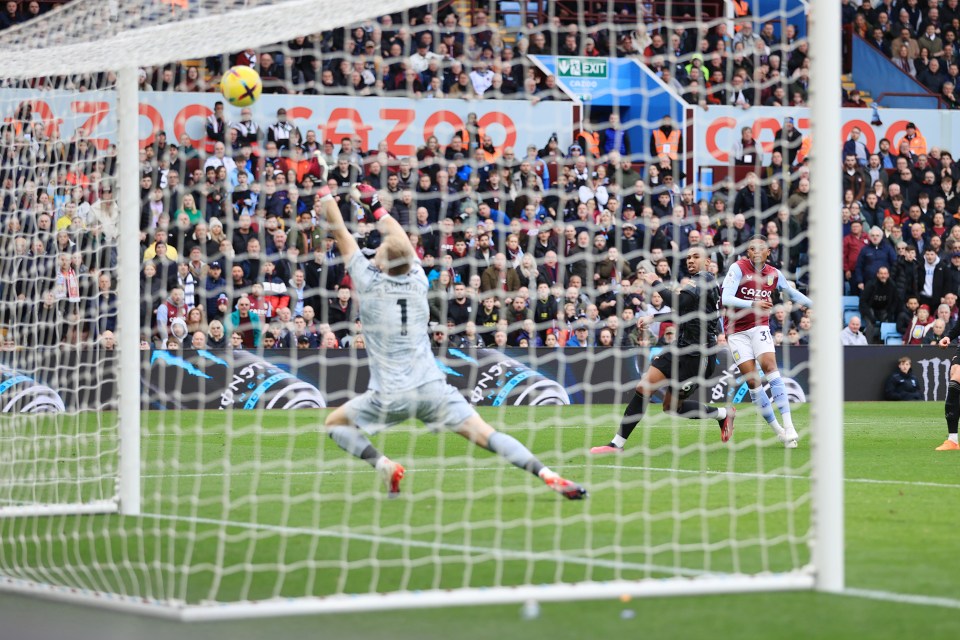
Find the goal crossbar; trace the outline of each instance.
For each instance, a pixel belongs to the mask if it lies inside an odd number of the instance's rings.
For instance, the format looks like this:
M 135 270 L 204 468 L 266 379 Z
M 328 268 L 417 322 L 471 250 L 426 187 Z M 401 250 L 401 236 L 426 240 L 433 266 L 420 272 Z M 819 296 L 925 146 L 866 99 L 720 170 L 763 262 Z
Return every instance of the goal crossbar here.
M 380 2 L 357 2 L 353 0 L 274 0 L 271 5 L 250 7 L 239 6 L 222 13 L 198 11 L 195 17 L 152 25 L 110 12 L 111 3 L 100 0 L 81 0 L 61 7 L 44 18 L 29 22 L 0 34 L 0 47 L 6 52 L 0 61 L 0 78 L 19 78 L 90 73 L 116 69 L 119 63 L 126 67 L 159 66 L 176 60 L 222 55 L 226 43 L 236 51 L 285 41 L 292 33 L 319 32 L 341 27 L 345 20 L 360 22 L 421 5 L 418 0 L 388 0 Z M 65 37 L 48 24 L 54 19 L 60 24 L 92 27 L 91 22 L 106 29 L 106 33 L 84 40 L 82 30 Z M 133 16 L 132 7 L 153 4 L 141 1 L 124 3 L 127 16 Z

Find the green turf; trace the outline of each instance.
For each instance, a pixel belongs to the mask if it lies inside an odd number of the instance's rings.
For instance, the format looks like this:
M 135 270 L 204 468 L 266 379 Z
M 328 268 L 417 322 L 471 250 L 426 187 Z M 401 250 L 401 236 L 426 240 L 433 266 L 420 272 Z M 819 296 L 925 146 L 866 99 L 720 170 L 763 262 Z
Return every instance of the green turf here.
M 627 455 L 587 459 L 585 449 L 608 438 L 620 407 L 488 410 L 489 419 L 528 445 L 548 464 L 590 488 L 590 501 L 569 504 L 543 488 L 536 480 L 467 445 L 460 437 L 403 426 L 375 442 L 409 469 L 404 499 L 386 501 L 372 471 L 349 459 L 315 429 L 316 414 L 266 414 L 261 425 L 246 421 L 247 414 L 191 413 L 144 413 L 144 517 L 138 520 L 110 516 L 0 520 L 0 573 L 114 590 L 198 602 L 353 592 L 692 575 L 702 572 L 780 571 L 803 565 L 809 558 L 809 447 L 788 451 L 777 445 L 751 411 L 742 412 L 733 446 L 720 445 L 715 423 L 674 422 L 652 413 L 649 427 L 635 432 Z M 955 545 L 956 515 L 942 507 L 957 490 L 959 456 L 932 451 L 942 439 L 941 409 L 936 403 L 846 405 L 847 577 L 852 587 L 934 596 L 951 596 L 959 564 L 944 560 Z M 890 616 L 948 623 L 941 609 L 809 594 L 769 595 L 733 598 L 751 618 L 779 629 L 810 619 L 839 638 L 867 623 L 879 634 L 897 629 Z M 108 484 L 85 479 L 87 472 L 115 464 L 111 447 L 91 436 L 113 422 L 109 413 L 77 419 L 32 422 L 29 433 L 44 433 L 50 441 L 34 449 L 59 458 L 71 481 L 48 481 L 50 495 L 92 495 L 109 490 Z M 630 605 L 645 621 L 643 629 L 666 629 L 648 621 L 662 612 L 723 611 L 729 598 L 635 601 Z M 570 605 L 544 605 L 540 626 L 561 629 L 588 623 Z M 454 626 L 461 617 L 483 619 L 485 611 L 518 611 L 508 608 L 424 612 L 416 619 Z M 598 631 L 634 623 L 619 620 L 620 602 L 590 606 L 609 615 L 582 628 Z M 0 452 L 23 451 L 27 440 L 11 438 L 23 424 L 6 422 Z M 7 502 L 26 499 L 14 483 L 3 484 Z M 390 625 L 403 614 L 387 613 L 362 623 Z M 791 598 L 788 610 L 772 614 L 767 609 L 785 598 Z M 795 421 L 806 436 L 807 412 L 798 407 Z M 722 635 L 737 635 L 725 626 L 721 615 L 716 624 Z M 499 557 L 486 553 L 491 547 L 508 551 Z M 25 470 L 23 457 L 8 469 Z M 351 616 L 335 618 L 350 627 Z

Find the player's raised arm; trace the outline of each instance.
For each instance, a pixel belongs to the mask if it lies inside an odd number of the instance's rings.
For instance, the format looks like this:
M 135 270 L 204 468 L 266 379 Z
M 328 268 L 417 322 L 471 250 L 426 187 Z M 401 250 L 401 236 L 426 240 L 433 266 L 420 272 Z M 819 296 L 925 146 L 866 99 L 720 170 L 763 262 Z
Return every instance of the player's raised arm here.
M 779 290 L 787 295 L 793 302 L 797 302 L 804 307 L 811 308 L 812 306 L 812 301 L 797 289 L 783 276 L 784 275 L 778 269 L 777 274 L 778 279 L 777 284 Z
M 359 248 L 355 239 L 345 223 L 337 203 L 328 187 L 324 185 L 317 190 L 317 196 L 323 204 L 323 213 L 326 218 L 329 230 L 334 236 L 344 264 L 349 264 L 350 259 Z
M 645 283 L 650 286 L 652 291 L 657 293 L 664 300 L 664 307 L 670 307 L 671 311 L 663 311 L 647 316 L 648 320 L 652 322 L 653 317 L 673 315 L 679 311 L 679 300 L 681 292 L 672 286 L 668 285 L 661 280 L 656 273 L 650 272 L 645 274 L 641 277 Z
M 406 232 L 403 228 L 380 203 L 378 193 L 374 187 L 364 184 L 359 184 L 354 186 L 359 195 L 358 200 L 368 207 L 374 219 L 383 238 L 403 239 L 410 247 L 410 253 L 414 252 Z
M 369 185 L 360 184 L 355 187 L 359 195 L 359 201 L 369 207 L 372 217 L 377 221 L 377 225 L 382 237 L 382 241 L 385 251 L 378 253 L 378 261 L 383 261 L 378 266 L 392 275 L 396 275 L 407 272 L 415 260 L 416 253 L 405 230 L 389 213 L 381 204 L 376 189 Z

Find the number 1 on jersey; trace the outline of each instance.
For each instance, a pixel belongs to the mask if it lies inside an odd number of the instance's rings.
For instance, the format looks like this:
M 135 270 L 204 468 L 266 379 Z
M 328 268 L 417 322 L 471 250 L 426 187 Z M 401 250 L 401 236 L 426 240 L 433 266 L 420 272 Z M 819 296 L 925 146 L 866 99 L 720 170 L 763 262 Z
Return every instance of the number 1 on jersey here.
M 397 303 L 400 307 L 401 319 L 401 323 L 400 336 L 407 336 L 407 300 L 403 298 L 397 300 Z

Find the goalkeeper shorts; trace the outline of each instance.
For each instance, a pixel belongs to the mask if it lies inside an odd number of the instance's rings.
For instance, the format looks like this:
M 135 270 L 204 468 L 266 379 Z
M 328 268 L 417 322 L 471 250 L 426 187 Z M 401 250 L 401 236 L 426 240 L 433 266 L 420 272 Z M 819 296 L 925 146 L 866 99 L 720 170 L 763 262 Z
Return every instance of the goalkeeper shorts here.
M 475 410 L 463 396 L 459 390 L 443 381 L 433 381 L 395 395 L 393 394 L 371 390 L 349 401 L 344 407 L 350 421 L 369 433 L 373 433 L 411 419 L 421 420 L 430 430 L 437 431 L 443 428 L 454 430 L 474 414 Z

